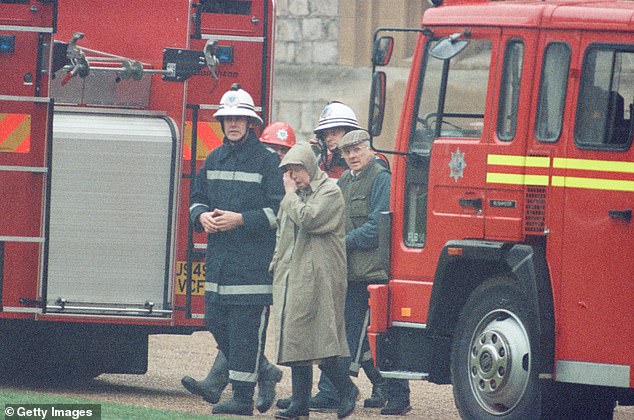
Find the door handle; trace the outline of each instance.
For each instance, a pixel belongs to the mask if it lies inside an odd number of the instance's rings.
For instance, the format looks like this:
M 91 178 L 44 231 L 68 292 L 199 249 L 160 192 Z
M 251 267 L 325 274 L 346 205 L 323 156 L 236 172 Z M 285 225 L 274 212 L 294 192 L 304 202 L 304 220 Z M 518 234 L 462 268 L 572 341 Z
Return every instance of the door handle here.
M 630 222 L 632 218 L 632 209 L 629 209 L 625 210 L 609 210 L 608 213 L 610 218 L 615 219 L 621 219 L 625 221 Z
M 459 203 L 461 207 L 472 207 L 478 210 L 482 210 L 482 198 L 469 199 L 465 198 L 459 198 Z

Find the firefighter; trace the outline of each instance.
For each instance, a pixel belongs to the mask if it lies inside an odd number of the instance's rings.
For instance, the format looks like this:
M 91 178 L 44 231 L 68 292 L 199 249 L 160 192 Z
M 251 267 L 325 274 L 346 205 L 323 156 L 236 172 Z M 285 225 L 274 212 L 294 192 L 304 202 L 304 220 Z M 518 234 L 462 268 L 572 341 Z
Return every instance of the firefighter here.
M 332 101 L 325 106 L 320 115 L 318 124 L 314 131 L 317 137 L 317 144 L 319 148 L 319 154 L 318 161 L 320 169 L 327 173 L 329 177 L 337 179 L 348 168 L 337 147 L 339 142 L 347 132 L 361 128 L 354 112 L 349 106 L 337 101 Z
M 270 268 L 274 275 L 274 306 L 277 335 L 276 348 L 278 363 L 292 367 L 292 397 L 287 409 L 277 412 L 275 417 L 279 419 L 296 419 L 308 416 L 310 395 L 312 386 L 312 365 L 317 363 L 325 376 L 331 380 L 339 394 L 338 418 L 348 417 L 353 411 L 359 391 L 348 375 L 347 367 L 340 357 L 349 355 L 345 330 L 344 307 L 346 288 L 346 272 L 344 201 L 340 190 L 333 181 L 318 167 L 315 155 L 310 146 L 302 143 L 292 148 L 282 161 L 281 166 L 285 168 L 284 185 L 286 193 L 280 205 L 278 216 L 279 225 L 275 252 Z
M 212 414 L 253 415 L 253 391 L 259 378 L 265 380 L 269 388 L 281 379 L 281 371 L 263 358 L 270 307 L 272 300 L 272 278 L 268 271 L 275 244 L 276 214 L 284 191 L 278 156 L 259 142 L 253 128 L 263 122 L 255 112 L 252 97 L 235 83 L 221 98 L 220 106 L 214 116 L 221 124 L 224 135 L 223 144 L 208 155 L 202 168 L 192 183 L 190 217 L 197 230 L 206 232 L 208 241 L 206 258 L 205 305 L 205 320 L 228 364 L 228 377 L 233 390 L 231 399 L 214 405 Z M 205 379 L 189 390 L 203 396 L 212 382 Z
M 270 148 L 276 152 L 280 157 L 281 160 L 291 147 L 295 145 L 296 141 L 296 137 L 293 129 L 289 124 L 282 122 L 274 122 L 267 126 L 263 131 L 260 137 L 260 141 L 266 144 Z

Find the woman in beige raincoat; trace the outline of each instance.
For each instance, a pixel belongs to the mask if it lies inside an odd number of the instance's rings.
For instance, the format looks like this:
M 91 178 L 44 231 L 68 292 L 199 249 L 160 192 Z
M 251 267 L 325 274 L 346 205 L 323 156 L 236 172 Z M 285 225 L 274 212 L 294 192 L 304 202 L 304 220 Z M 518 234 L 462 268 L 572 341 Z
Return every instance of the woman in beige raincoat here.
M 308 145 L 303 144 L 292 147 L 279 165 L 285 170 L 284 179 L 285 195 L 280 204 L 276 248 L 270 268 L 274 275 L 273 288 L 274 311 L 277 335 L 276 347 L 278 364 L 292 366 L 292 401 L 289 409 L 277 412 L 275 418 L 286 419 L 308 418 L 309 410 L 308 403 L 312 386 L 312 364 L 316 363 L 336 387 L 341 397 L 341 405 L 338 411 L 338 418 L 346 417 L 352 413 L 358 393 L 339 357 L 349 355 L 345 332 L 344 307 L 347 284 L 346 279 L 345 229 L 344 220 L 344 199 L 338 187 L 318 166 L 314 153 Z

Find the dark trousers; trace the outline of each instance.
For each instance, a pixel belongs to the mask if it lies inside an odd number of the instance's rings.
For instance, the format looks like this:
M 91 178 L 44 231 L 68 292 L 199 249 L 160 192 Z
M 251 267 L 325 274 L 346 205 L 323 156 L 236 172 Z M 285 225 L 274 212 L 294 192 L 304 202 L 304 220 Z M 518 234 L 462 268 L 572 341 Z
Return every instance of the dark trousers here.
M 351 357 L 345 359 L 347 365 L 352 372 L 358 372 L 360 364 L 371 360 L 368 341 L 367 342 L 368 305 L 369 293 L 367 290 L 368 283 L 364 282 L 349 282 L 346 296 L 345 311 L 345 320 L 347 339 Z M 385 379 L 386 389 L 391 400 L 401 398 L 409 402 L 410 391 L 408 381 L 399 379 Z M 339 400 L 337 393 L 332 383 L 322 373 L 318 385 L 319 393 L 334 400 Z
M 235 392 L 236 388 L 244 389 L 252 395 L 258 376 L 258 370 L 261 364 L 266 340 L 266 333 L 269 316 L 269 305 L 230 305 L 207 302 L 205 310 L 205 320 L 220 349 L 226 356 L 229 368 L 229 377 Z

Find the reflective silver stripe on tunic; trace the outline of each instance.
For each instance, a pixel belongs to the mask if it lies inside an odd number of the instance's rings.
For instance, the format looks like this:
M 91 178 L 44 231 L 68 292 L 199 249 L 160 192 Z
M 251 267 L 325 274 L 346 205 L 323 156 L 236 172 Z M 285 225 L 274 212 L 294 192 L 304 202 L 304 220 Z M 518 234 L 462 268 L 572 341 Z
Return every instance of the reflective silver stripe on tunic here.
M 254 183 L 261 183 L 263 176 L 259 173 L 255 173 L 236 171 L 207 170 L 207 179 L 210 180 L 238 181 Z
M 197 207 L 201 206 L 207 209 L 210 207 L 205 204 L 199 203 L 194 203 L 191 207 L 190 205 L 189 211 L 190 213 Z
M 264 212 L 270 225 L 271 229 L 276 229 L 277 227 L 277 218 L 273 210 L 272 209 L 267 207 L 263 209 Z
M 205 291 L 209 292 L 213 292 L 217 293 L 221 295 L 237 295 L 260 294 L 272 294 L 272 285 L 219 285 L 214 282 L 205 282 Z

